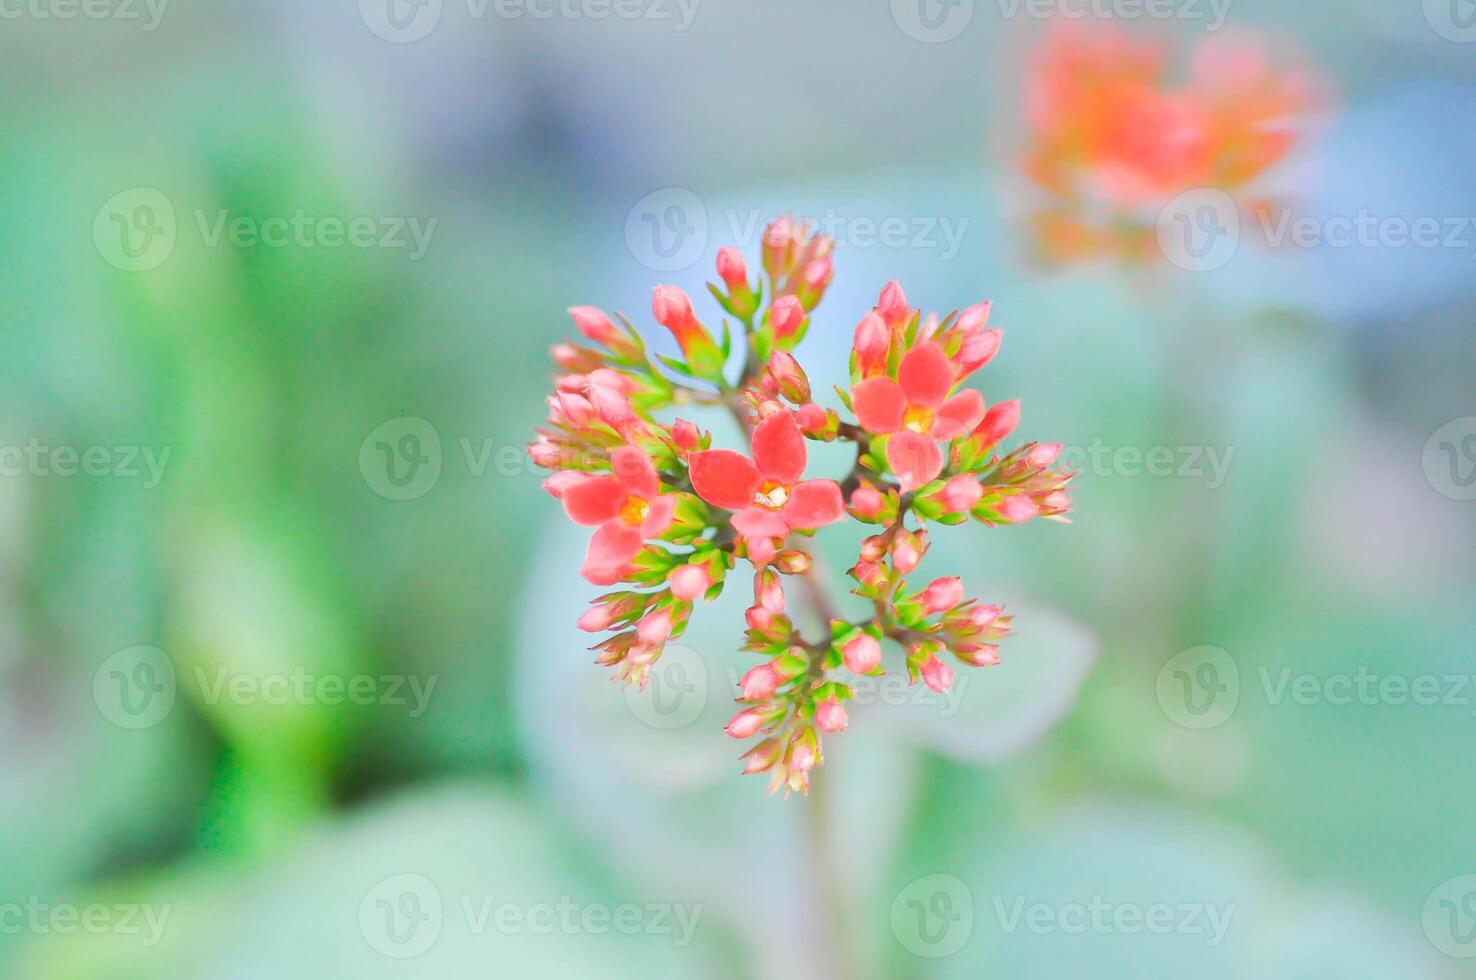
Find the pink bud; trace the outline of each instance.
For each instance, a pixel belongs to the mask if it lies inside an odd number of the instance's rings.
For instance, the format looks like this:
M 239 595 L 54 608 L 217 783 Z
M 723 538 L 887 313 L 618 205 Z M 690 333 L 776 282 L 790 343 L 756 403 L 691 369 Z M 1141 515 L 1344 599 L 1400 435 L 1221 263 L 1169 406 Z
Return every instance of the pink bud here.
M 930 655 L 921 668 L 922 678 L 927 687 L 936 692 L 942 694 L 947 692 L 953 684 L 955 675 L 951 667 L 941 661 L 934 655 Z
M 583 427 L 596 416 L 595 406 L 587 399 L 580 395 L 563 392 L 558 392 L 555 396 L 559 410 L 564 418 L 575 427 Z
M 770 309 L 770 322 L 773 328 L 773 334 L 776 340 L 791 336 L 798 330 L 805 317 L 805 311 L 797 297 L 791 295 L 781 297 L 775 300 Z
M 926 546 L 925 532 L 902 531 L 894 539 L 891 550 L 893 566 L 899 574 L 906 575 L 915 569 L 921 560 Z
M 773 613 L 782 613 L 785 608 L 785 598 L 778 574 L 769 568 L 755 573 L 754 586 L 755 601 L 764 608 Z
M 960 513 L 971 509 L 983 495 L 983 489 L 978 479 L 964 472 L 949 479 L 937 496 L 949 513 Z
M 972 333 L 986 326 L 990 315 L 992 303 L 987 300 L 964 310 L 957 320 L 955 325 L 958 330 L 968 333 Z
M 828 733 L 845 731 L 848 724 L 848 717 L 842 704 L 833 697 L 820 702 L 816 707 L 816 723 L 821 730 Z
M 890 334 L 886 324 L 876 312 L 870 312 L 856 326 L 853 346 L 858 368 L 862 376 L 868 378 L 884 371 L 890 342 Z
M 880 666 L 881 650 L 878 640 L 866 633 L 861 633 L 842 646 L 843 660 L 847 669 L 856 674 L 868 674 Z
M 881 292 L 876 310 L 888 326 L 897 326 L 905 322 L 910 313 L 906 296 L 899 282 L 892 280 L 885 285 Z
M 778 553 L 774 560 L 774 567 L 785 575 L 803 574 L 809 570 L 812 564 L 812 557 L 805 552 L 795 549 L 789 549 Z
M 738 712 L 730 721 L 725 730 L 730 737 L 737 739 L 749 738 L 758 732 L 764 725 L 766 721 L 765 715 L 752 708 Z
M 814 748 L 807 742 L 800 741 L 796 744 L 791 752 L 789 765 L 792 771 L 803 773 L 813 768 L 817 760 Z
M 686 564 L 675 570 L 670 577 L 670 588 L 672 595 L 681 600 L 690 601 L 704 594 L 713 583 L 705 565 L 695 564 Z
M 967 663 L 973 666 L 980 667 L 997 666 L 1000 662 L 997 645 L 993 644 L 970 645 L 960 645 L 955 650 L 956 654 Z
M 745 610 L 745 621 L 751 629 L 764 633 L 770 632 L 774 624 L 776 614 L 758 605 L 754 605 Z
M 695 319 L 690 300 L 682 290 L 674 286 L 662 285 L 654 288 L 652 306 L 653 314 L 658 323 L 680 336 L 689 330 Z
M 592 341 L 607 345 L 619 338 L 619 332 L 604 312 L 592 306 L 575 306 L 567 310 L 579 332 Z
M 988 628 L 999 616 L 1001 612 L 999 606 L 991 605 L 974 606 L 968 610 L 967 619 L 970 627 L 976 631 Z
M 764 771 L 772 767 L 779 757 L 781 745 L 778 739 L 772 738 L 759 744 L 747 757 L 747 762 L 743 771 L 746 774 Z
M 560 368 L 580 374 L 584 374 L 601 367 L 604 362 L 596 352 L 567 343 L 560 343 L 552 346 L 550 350 L 551 357 Z
M 987 365 L 998 352 L 1002 341 L 1002 331 L 995 329 L 989 329 L 970 334 L 966 336 L 954 360 L 961 375 L 967 375 Z
M 737 249 L 730 246 L 723 246 L 718 251 L 716 265 L 718 274 L 731 291 L 747 287 L 747 274 L 746 264 L 741 254 Z
M 640 621 L 637 626 L 637 636 L 641 643 L 650 646 L 659 646 L 664 643 L 671 633 L 673 626 L 671 614 L 668 610 L 662 609 L 649 614 Z
M 879 561 L 886 553 L 887 545 L 883 535 L 870 535 L 861 542 L 859 554 L 862 561 L 873 562 Z
M 560 463 L 561 452 L 557 446 L 547 441 L 539 441 L 528 446 L 527 450 L 530 457 L 536 465 L 546 468 L 556 467 Z
M 807 402 L 796 409 L 796 422 L 804 433 L 815 434 L 824 431 L 828 424 L 828 416 L 824 409 L 812 402 Z
M 877 489 L 867 486 L 861 486 L 854 491 L 850 500 L 850 507 L 857 516 L 866 518 L 875 517 L 881 513 L 885 505 L 885 498 Z
M 811 261 L 806 267 L 804 274 L 804 280 L 807 287 L 811 290 L 817 292 L 822 291 L 828 287 L 833 277 L 833 265 L 831 257 L 827 255 Z
M 773 539 L 756 537 L 754 538 L 745 538 L 745 543 L 750 561 L 756 565 L 765 565 L 773 559 L 777 550 Z
M 770 662 L 753 667 L 747 671 L 739 683 L 743 699 L 750 701 L 762 701 L 772 696 L 784 678 Z
M 1014 431 L 1020 421 L 1020 402 L 1015 399 L 991 406 L 973 434 L 986 445 L 992 445 L 1001 441 Z
M 963 599 L 964 589 L 960 577 L 941 577 L 933 580 L 920 596 L 927 614 L 935 614 L 953 608 Z
M 1037 516 L 1038 509 L 1035 503 L 1025 494 L 1013 494 L 1005 498 L 996 508 L 1003 519 L 1009 523 L 1016 524 L 1025 522 Z
M 589 632 L 599 632 L 608 628 L 614 620 L 613 611 L 608 604 L 599 604 L 588 609 L 578 619 L 577 624 L 580 629 Z
M 1032 469 L 1042 470 L 1050 466 L 1059 455 L 1063 447 L 1060 443 L 1044 443 L 1036 446 L 1029 453 L 1027 459 Z
M 889 581 L 886 571 L 878 562 L 859 560 L 854 568 L 854 574 L 860 583 L 872 589 L 879 589 L 886 585 Z
M 777 280 L 785 273 L 789 262 L 792 239 L 792 221 L 786 216 L 781 216 L 772 220 L 766 227 L 762 242 L 762 253 L 765 270 L 770 277 Z
M 794 357 L 786 351 L 774 351 L 771 355 L 766 370 L 767 377 L 784 397 L 796 404 L 808 402 L 811 394 L 810 386 L 807 376 Z
M 673 424 L 671 430 L 673 440 L 681 449 L 689 451 L 697 449 L 700 444 L 700 431 L 694 423 L 684 419 L 676 419 Z

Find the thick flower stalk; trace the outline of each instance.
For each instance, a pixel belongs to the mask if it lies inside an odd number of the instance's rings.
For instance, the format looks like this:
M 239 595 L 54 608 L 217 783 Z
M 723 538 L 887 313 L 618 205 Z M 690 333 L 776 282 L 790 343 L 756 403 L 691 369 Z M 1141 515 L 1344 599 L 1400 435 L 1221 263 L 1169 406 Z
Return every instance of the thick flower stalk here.
M 1183 192 L 1211 188 L 1223 191 L 1248 211 L 1264 204 L 1249 196 L 1255 182 L 1287 154 L 1303 134 L 1309 115 L 1322 103 L 1321 86 L 1306 69 L 1276 66 L 1264 46 L 1253 39 L 1215 36 L 1199 43 L 1182 81 L 1171 80 L 1167 46 L 1159 40 L 1140 39 L 1113 25 L 1057 23 L 1033 56 L 1025 80 L 1024 124 L 1029 141 L 1022 156 L 1025 175 L 1044 193 L 1046 202 L 1032 216 L 1037 249 L 1048 260 L 1063 261 L 1109 255 L 1133 260 L 1154 254 L 1154 217 L 1165 204 Z
M 845 731 L 856 678 L 883 675 L 883 641 L 897 644 L 910 680 L 942 693 L 954 683 L 954 665 L 986 667 L 999 662 L 998 644 L 1010 631 L 1011 618 L 999 606 L 968 599 L 961 579 L 945 575 L 917 585 L 910 581 L 929 548 L 929 524 L 1012 525 L 1039 518 L 1065 520 L 1072 474 L 1053 468 L 1061 446 L 1031 442 L 1005 450 L 1021 416 L 1016 400 L 987 405 L 981 392 L 964 384 L 998 352 L 1003 332 L 990 326 L 988 302 L 940 319 L 912 308 L 899 283 L 889 282 L 855 329 L 848 390 L 836 389 L 842 412 L 814 402 L 808 377 L 791 352 L 810 328 L 810 318 L 831 280 L 832 241 L 782 217 L 768 225 L 762 243 L 762 275 L 753 280 L 737 249 L 721 249 L 711 292 L 742 332 L 725 321 L 717 336 L 699 320 L 688 297 L 673 285 L 655 287 L 652 316 L 673 334 L 682 357 L 651 356 L 630 323 L 586 306 L 569 310 L 577 328 L 592 346 L 560 344 L 552 352 L 560 369 L 547 423 L 528 451 L 537 464 L 555 471 L 544 484 L 574 522 L 592 529 L 581 573 L 592 584 L 617 588 L 596 598 L 577 624 L 587 632 L 608 634 L 592 648 L 619 680 L 644 685 L 666 642 L 683 634 L 697 602 L 716 599 L 741 561 L 751 566 L 753 595 L 741 646 L 760 660 L 740 678 L 728 736 L 758 740 L 744 755 L 746 773 L 770 772 L 772 788 L 808 792 L 810 772 L 824 761 L 822 735 Z M 848 573 L 869 614 L 851 621 L 834 612 L 815 576 L 807 542 L 818 530 L 846 520 L 875 525 Z M 708 407 L 728 411 L 743 427 L 746 445 L 715 448 L 711 434 L 676 412 Z M 809 472 L 809 441 L 853 443 L 857 454 L 852 469 L 839 480 Z M 798 579 L 827 630 L 805 637 L 791 619 L 787 584 Z

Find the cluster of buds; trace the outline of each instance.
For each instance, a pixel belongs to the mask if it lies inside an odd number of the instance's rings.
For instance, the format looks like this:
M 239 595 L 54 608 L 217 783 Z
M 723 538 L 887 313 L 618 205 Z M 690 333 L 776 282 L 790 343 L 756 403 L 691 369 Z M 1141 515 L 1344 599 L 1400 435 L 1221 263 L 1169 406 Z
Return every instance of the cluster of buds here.
M 830 281 L 833 242 L 781 217 L 765 228 L 762 276 L 754 282 L 736 249 L 720 250 L 712 295 L 742 329 L 743 369 L 728 381 L 735 331 L 726 321 L 718 338 L 697 319 L 688 296 L 672 285 L 655 288 L 652 316 L 673 334 L 682 357 L 650 356 L 629 323 L 587 306 L 570 310 L 577 329 L 597 346 L 558 345 L 553 354 L 561 369 L 547 424 L 528 450 L 534 461 L 555 471 L 543 484 L 575 523 L 593 528 L 581 573 L 592 584 L 620 587 L 597 598 L 577 624 L 588 632 L 609 634 L 592 648 L 620 681 L 644 685 L 665 644 L 685 630 L 697 601 L 716 599 L 740 559 L 753 567 L 753 598 L 742 648 L 761 658 L 738 683 L 739 709 L 725 729 L 735 739 L 759 739 L 744 755 L 746 773 L 769 773 L 771 790 L 807 791 L 812 770 L 823 763 L 822 735 L 844 731 L 855 678 L 883 675 L 883 640 L 900 646 L 909 678 L 942 693 L 954 682 L 953 663 L 993 666 L 1012 617 L 966 597 L 961 579 L 942 576 L 915 590 L 907 581 L 929 550 L 928 522 L 952 526 L 973 519 L 987 526 L 1066 518 L 1072 474 L 1053 469 L 1061 446 L 1031 442 L 1007 452 L 1000 447 L 1020 422 L 1019 402 L 989 404 L 965 382 L 997 354 L 1003 332 L 990 326 L 988 302 L 940 318 L 912 308 L 900 284 L 889 282 L 855 329 L 849 389 L 836 392 L 853 421 L 815 402 L 808 377 L 792 353 Z M 820 529 L 847 519 L 880 527 L 864 541 L 850 575 L 873 615 L 856 622 L 816 609 L 829 626 L 824 636 L 804 637 L 788 614 L 785 580 L 813 574 L 807 540 Z M 748 437 L 743 449 L 713 447 L 711 433 L 672 412 L 686 406 L 709 406 L 730 412 Z M 809 441 L 853 443 L 857 454 L 850 472 L 841 479 L 809 476 Z
M 1154 221 L 1164 205 L 1183 192 L 1212 188 L 1225 192 L 1245 211 L 1267 206 L 1245 192 L 1296 144 L 1310 114 L 1321 102 L 1318 83 L 1307 70 L 1276 68 L 1264 47 L 1254 40 L 1217 35 L 1202 42 L 1194 52 L 1184 81 L 1176 83 L 1169 78 L 1168 51 L 1162 40 L 1143 40 L 1114 25 L 1057 23 L 1034 55 L 1026 78 L 1024 121 L 1029 143 L 1024 152 L 1024 173 L 1047 197 L 1032 216 L 1033 236 L 1041 257 L 1058 262 L 1109 256 L 1136 261 L 1159 254 Z

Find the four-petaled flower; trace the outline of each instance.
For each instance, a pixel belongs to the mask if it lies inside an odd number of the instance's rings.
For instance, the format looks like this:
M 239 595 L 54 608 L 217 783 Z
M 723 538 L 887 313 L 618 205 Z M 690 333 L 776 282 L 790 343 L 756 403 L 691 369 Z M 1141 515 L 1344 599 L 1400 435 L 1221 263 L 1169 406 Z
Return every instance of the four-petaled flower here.
M 658 537 L 671 525 L 677 501 L 674 495 L 660 495 L 660 478 L 650 459 L 638 448 L 626 444 L 611 452 L 612 475 L 572 474 L 572 478 L 550 487 L 560 498 L 569 517 L 577 524 L 597 527 L 589 542 L 581 574 L 595 585 L 609 585 L 622 579 L 631 561 L 641 549 L 646 539 Z
M 955 366 L 941 345 L 931 340 L 908 351 L 900 360 L 896 379 L 883 374 L 860 382 L 851 390 L 852 404 L 859 425 L 869 433 L 890 436 L 886 446 L 887 462 L 905 492 L 928 484 L 942 472 L 944 460 L 935 440 L 949 441 L 971 432 L 985 416 L 986 408 L 981 394 L 970 388 L 948 397 L 958 379 Z
M 793 530 L 813 530 L 843 519 L 844 508 L 840 486 L 830 479 L 802 480 L 808 462 L 804 436 L 790 411 L 781 409 L 762 421 L 754 429 L 751 442 L 752 459 L 730 449 L 713 449 L 693 454 L 690 461 L 691 482 L 697 495 L 712 505 L 736 512 L 730 523 L 744 539 L 751 559 L 758 564 L 766 563 L 776 551 L 776 540 L 781 541 Z

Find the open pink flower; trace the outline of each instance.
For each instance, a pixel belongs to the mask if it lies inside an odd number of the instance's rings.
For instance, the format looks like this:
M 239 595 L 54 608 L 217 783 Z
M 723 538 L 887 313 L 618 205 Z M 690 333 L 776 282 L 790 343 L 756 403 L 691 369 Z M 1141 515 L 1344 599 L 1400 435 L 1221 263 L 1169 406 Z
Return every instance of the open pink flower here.
M 597 527 L 590 540 L 581 574 L 593 584 L 606 585 L 619 581 L 646 539 L 657 537 L 671 525 L 677 501 L 676 495 L 659 495 L 660 480 L 651 460 L 638 448 L 627 445 L 615 449 L 611 456 L 613 475 L 580 474 L 549 488 L 562 502 L 569 517 L 577 524 Z
M 840 487 L 834 480 L 802 480 L 807 463 L 807 451 L 803 435 L 791 412 L 781 410 L 760 422 L 752 434 L 752 459 L 732 450 L 716 449 L 693 454 L 689 463 L 693 489 L 705 502 L 735 512 L 731 523 L 748 544 L 751 558 L 761 564 L 774 554 L 774 539 L 784 539 L 791 530 L 815 529 L 838 521 L 845 515 Z
M 968 388 L 949 398 L 958 376 L 954 365 L 940 344 L 931 340 L 916 347 L 901 358 L 896 378 L 884 375 L 863 380 L 852 389 L 852 405 L 861 428 L 875 435 L 890 435 L 887 445 L 888 465 L 898 477 L 904 491 L 910 491 L 933 480 L 943 468 L 943 457 L 934 440 L 948 441 L 968 433 L 983 419 L 986 409 L 980 393 Z

